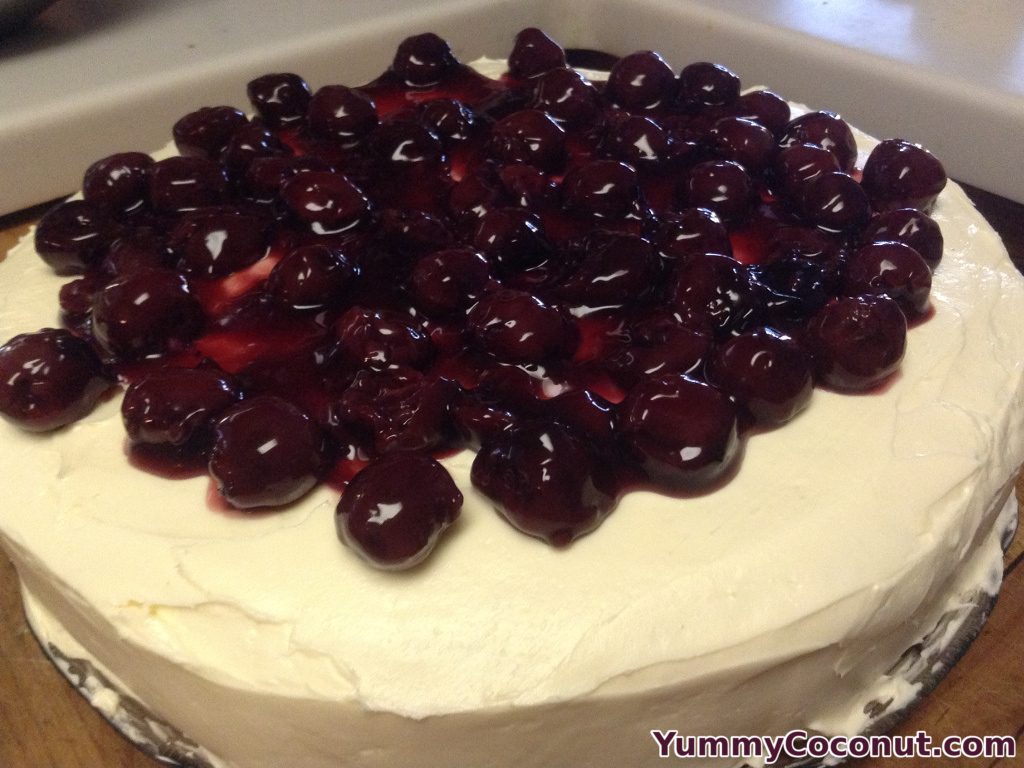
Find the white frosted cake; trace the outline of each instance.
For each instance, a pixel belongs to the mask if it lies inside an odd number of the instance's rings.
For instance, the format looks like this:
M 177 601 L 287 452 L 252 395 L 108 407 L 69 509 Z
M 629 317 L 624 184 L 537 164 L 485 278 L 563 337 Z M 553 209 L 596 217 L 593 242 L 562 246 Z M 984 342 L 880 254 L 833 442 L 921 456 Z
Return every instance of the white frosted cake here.
M 28 619 L 41 642 L 68 657 L 90 659 L 115 687 L 93 703 L 110 712 L 124 694 L 201 746 L 196 759 L 227 768 L 520 768 L 653 766 L 661 762 L 652 729 L 698 735 L 779 735 L 798 728 L 828 734 L 861 732 L 869 725 L 872 700 L 911 700 L 917 691 L 885 673 L 948 612 L 976 590 L 996 590 L 1001 575 L 1000 518 L 1024 458 L 1024 284 L 997 237 L 959 188 L 949 183 L 931 210 L 946 243 L 930 289 L 931 316 L 910 328 L 900 371 L 882 388 L 855 396 L 817 387 L 806 409 L 783 427 L 750 435 L 736 476 L 711 492 L 683 495 L 640 490 L 626 493 L 598 529 L 561 548 L 516 531 L 471 482 L 472 450 L 441 459 L 465 498 L 460 515 L 425 562 L 403 573 L 373 568 L 338 541 L 334 524 L 339 492 L 322 484 L 282 510 L 251 515 L 209 509 L 210 478 L 167 479 L 129 466 L 119 394 L 82 419 L 53 433 L 33 434 L 1 422 L 0 539 L 19 572 Z M 0 338 L 57 324 L 57 293 L 67 278 L 55 275 L 27 238 L 0 263 Z M 873 141 L 857 133 L 861 168 Z

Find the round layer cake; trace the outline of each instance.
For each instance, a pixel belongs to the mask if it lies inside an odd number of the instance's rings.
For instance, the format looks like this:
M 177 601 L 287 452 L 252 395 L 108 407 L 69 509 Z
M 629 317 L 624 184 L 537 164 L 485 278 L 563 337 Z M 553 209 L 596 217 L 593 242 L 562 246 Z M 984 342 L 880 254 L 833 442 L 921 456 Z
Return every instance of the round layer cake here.
M 901 367 L 884 385 L 856 395 L 816 387 L 805 409 L 780 428 L 749 433 L 735 476 L 697 493 L 630 491 L 597 529 L 560 548 L 514 529 L 470 479 L 475 453 L 464 449 L 441 459 L 465 499 L 460 514 L 425 561 L 403 572 L 371 567 L 335 535 L 339 491 L 324 483 L 278 511 L 246 513 L 222 509 L 206 475 L 172 479 L 131 466 L 119 396 L 104 400 L 87 416 L 50 434 L 34 434 L 0 422 L 3 543 L 20 573 L 29 621 L 43 644 L 67 657 L 89 659 L 114 687 L 197 744 L 196 764 L 250 768 L 513 766 L 645 766 L 659 763 L 654 729 L 696 735 L 782 735 L 794 729 L 853 734 L 868 728 L 874 701 L 911 699 L 917 691 L 885 675 L 963 596 L 997 587 L 1001 575 L 1000 516 L 1024 457 L 1024 284 L 995 234 L 957 186 L 949 184 L 930 210 L 946 245 L 933 275 L 928 318 L 910 328 Z M 58 324 L 56 296 L 64 283 L 25 240 L 0 264 L 0 337 Z M 876 142 L 858 132 L 859 169 Z M 93 702 L 105 710 L 116 708 L 118 694 L 105 691 Z

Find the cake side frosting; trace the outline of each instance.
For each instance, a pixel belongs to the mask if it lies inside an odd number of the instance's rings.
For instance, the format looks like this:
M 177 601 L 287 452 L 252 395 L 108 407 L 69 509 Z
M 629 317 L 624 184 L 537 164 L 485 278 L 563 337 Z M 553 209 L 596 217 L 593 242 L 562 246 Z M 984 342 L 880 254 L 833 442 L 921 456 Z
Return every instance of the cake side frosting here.
M 559 747 L 601 765 L 655 758 L 649 728 L 684 726 L 694 733 L 779 732 L 839 713 L 932 624 L 961 569 L 985 574 L 998 554 L 989 531 L 1022 458 L 1023 285 L 997 238 L 960 189 L 950 184 L 933 210 L 947 244 L 931 290 L 935 316 L 912 330 L 900 375 L 883 393 L 850 397 L 816 389 L 809 409 L 784 428 L 750 437 L 738 477 L 713 493 L 683 500 L 642 492 L 628 494 L 599 530 L 562 551 L 516 533 L 468 482 L 472 454 L 464 452 L 444 461 L 467 499 L 461 517 L 432 560 L 408 574 L 374 572 L 338 544 L 333 529 L 334 492 L 322 487 L 289 509 L 249 519 L 207 510 L 208 479 L 164 480 L 128 467 L 117 398 L 58 435 L 39 437 L 0 423 L 8 456 L 0 470 L 6 494 L 0 526 L 46 635 L 47 612 L 152 710 L 237 767 L 335 765 L 341 755 L 357 755 L 352 765 L 446 765 L 454 754 L 477 766 L 501 766 L 514 745 L 517 765 L 552 765 L 544 746 L 559 728 L 571 735 Z M 1 265 L 0 326 L 4 337 L 57 322 L 55 297 L 60 283 L 25 240 Z M 623 738 L 610 751 L 608 729 Z M 192 707 L 200 693 L 210 704 Z M 420 755 L 425 740 L 437 749 Z

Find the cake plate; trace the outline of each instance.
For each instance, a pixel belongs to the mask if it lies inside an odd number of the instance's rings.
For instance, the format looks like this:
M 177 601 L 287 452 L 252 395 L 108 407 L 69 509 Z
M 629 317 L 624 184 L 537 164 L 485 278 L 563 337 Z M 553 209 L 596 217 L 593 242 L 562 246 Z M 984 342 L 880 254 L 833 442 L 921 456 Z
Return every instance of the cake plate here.
M 990 589 L 973 584 L 951 600 L 952 607 L 942 614 L 934 628 L 905 652 L 898 662 L 869 689 L 872 694 L 862 709 L 867 725 L 860 735 L 870 736 L 885 734 L 894 728 L 942 681 L 978 636 L 998 598 L 999 584 Z M 221 762 L 180 730 L 162 721 L 136 699 L 121 689 L 90 660 L 69 655 L 53 644 L 39 642 L 49 659 L 79 693 L 121 734 L 150 757 L 172 768 L 221 768 Z M 1004 553 L 1009 548 L 1017 530 L 1019 511 L 1016 496 L 1011 493 L 996 523 Z M 789 759 L 777 765 L 781 768 L 815 768 L 840 764 L 834 759 Z M 897 696 L 894 692 L 910 693 Z

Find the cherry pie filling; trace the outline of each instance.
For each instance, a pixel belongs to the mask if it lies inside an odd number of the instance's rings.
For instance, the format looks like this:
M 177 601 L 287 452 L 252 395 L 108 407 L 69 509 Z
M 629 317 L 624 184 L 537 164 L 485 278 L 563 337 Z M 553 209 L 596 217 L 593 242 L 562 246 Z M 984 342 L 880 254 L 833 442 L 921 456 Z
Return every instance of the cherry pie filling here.
M 476 450 L 471 481 L 514 527 L 559 547 L 595 529 L 628 491 L 643 489 L 682 495 L 707 491 L 733 477 L 750 430 L 781 427 L 807 407 L 815 386 L 862 394 L 884 386 L 901 365 L 909 322 L 928 317 L 931 274 L 942 256 L 942 234 L 927 212 L 947 180 L 941 165 L 928 151 L 902 140 L 882 141 L 859 171 L 853 132 L 837 114 L 815 111 L 791 118 L 789 104 L 769 90 L 741 94 L 738 76 L 716 63 L 693 63 L 677 74 L 656 52 L 640 51 L 616 60 L 604 84 L 569 69 L 563 48 L 537 29 L 518 34 L 502 80 L 489 80 L 458 61 L 445 41 L 429 33 L 403 41 L 388 72 L 364 87 L 326 85 L 314 91 L 295 73 L 267 74 L 247 84 L 254 117 L 229 106 L 206 107 L 182 117 L 172 131 L 180 155 L 157 161 L 137 151 L 111 155 L 86 170 L 82 195 L 47 212 L 35 232 L 36 251 L 57 273 L 74 277 L 59 292 L 63 327 L 17 336 L 0 350 L 0 413 L 29 431 L 53 431 L 82 417 L 118 382 L 128 385 L 121 408 L 133 464 L 166 473 L 209 472 L 228 506 L 249 511 L 290 504 L 324 481 L 342 490 L 336 518 L 339 538 L 370 563 L 389 570 L 421 563 L 459 512 L 464 498 L 437 459 L 461 449 Z

